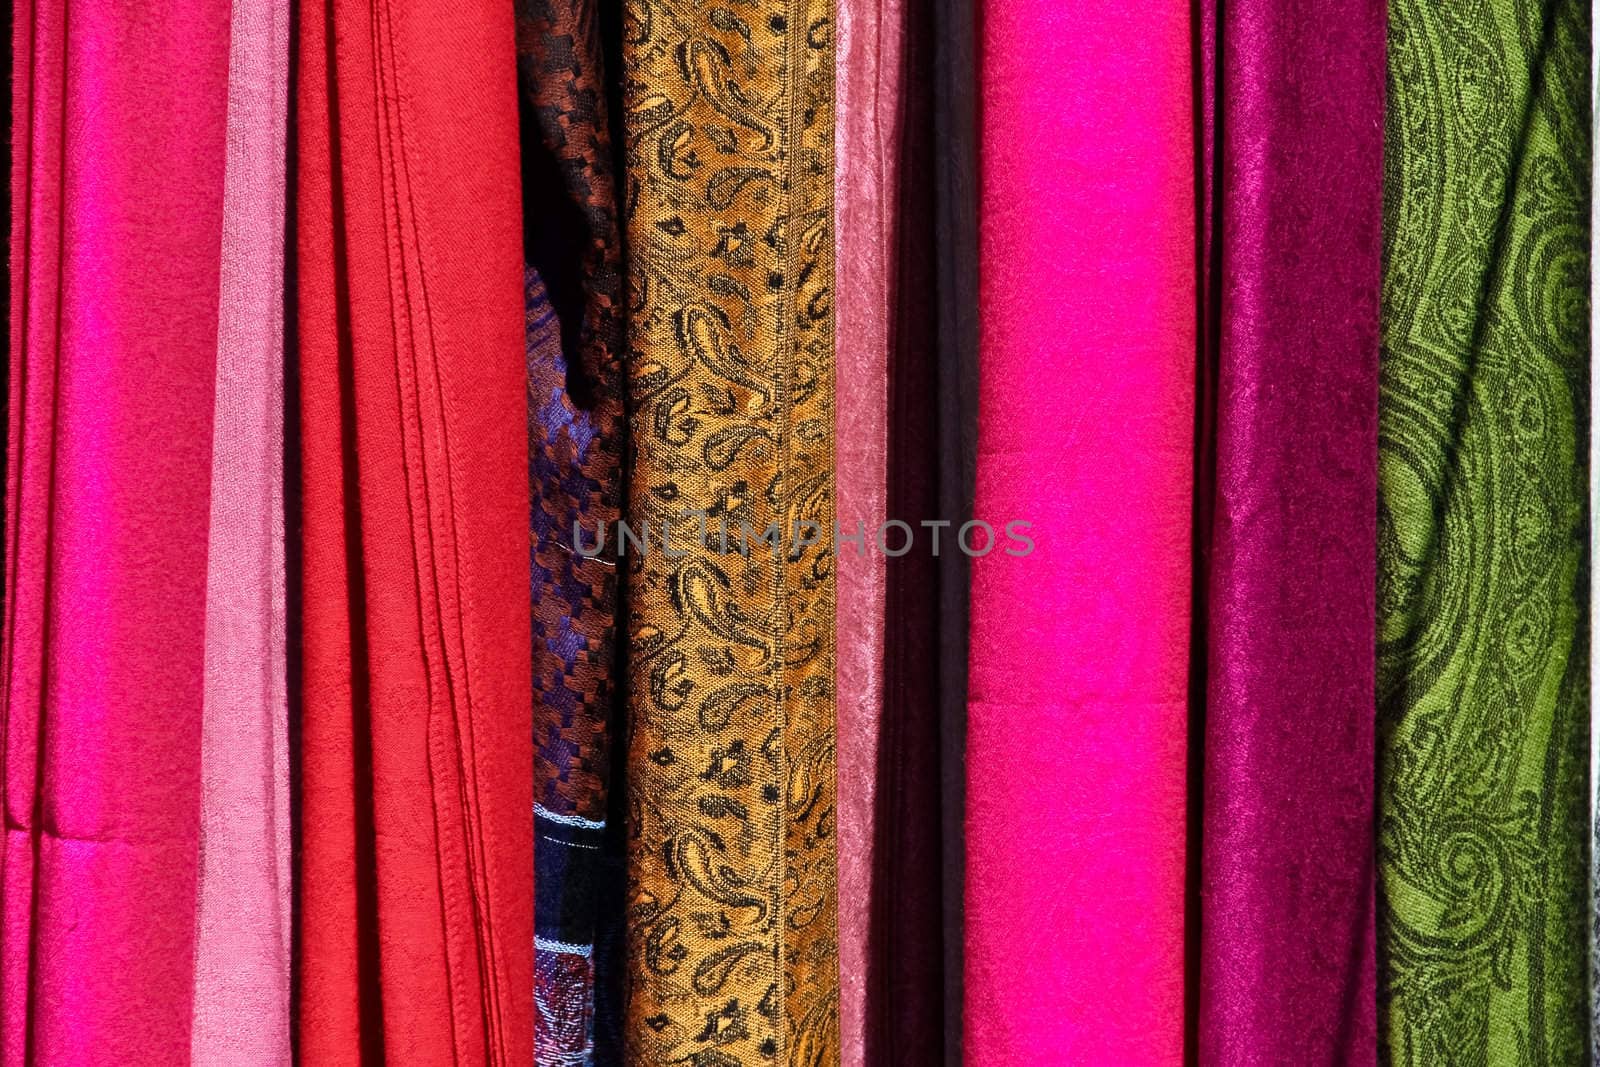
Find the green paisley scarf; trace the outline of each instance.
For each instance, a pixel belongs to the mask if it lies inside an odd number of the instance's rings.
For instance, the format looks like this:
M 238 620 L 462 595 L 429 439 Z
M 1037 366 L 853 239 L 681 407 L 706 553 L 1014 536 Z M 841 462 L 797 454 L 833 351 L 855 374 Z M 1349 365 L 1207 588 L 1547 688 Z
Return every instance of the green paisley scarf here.
M 1396 1065 L 1582 1063 L 1587 1049 L 1585 980 L 1587 659 L 1584 533 L 1586 484 L 1589 134 L 1587 0 L 1390 0 L 1380 465 L 1379 605 L 1381 1052 Z

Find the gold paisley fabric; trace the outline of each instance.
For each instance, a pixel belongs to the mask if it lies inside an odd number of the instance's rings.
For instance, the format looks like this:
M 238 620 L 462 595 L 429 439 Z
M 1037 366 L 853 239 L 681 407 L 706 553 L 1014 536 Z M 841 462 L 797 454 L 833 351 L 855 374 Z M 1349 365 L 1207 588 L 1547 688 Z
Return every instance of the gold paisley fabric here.
M 624 553 L 629 609 L 629 871 L 627 1038 L 629 1062 L 724 1067 L 833 1065 L 838 1059 L 835 808 L 832 254 L 833 30 L 830 0 L 629 0 L 622 25 L 631 451 L 628 523 L 649 545 L 628 544 Z

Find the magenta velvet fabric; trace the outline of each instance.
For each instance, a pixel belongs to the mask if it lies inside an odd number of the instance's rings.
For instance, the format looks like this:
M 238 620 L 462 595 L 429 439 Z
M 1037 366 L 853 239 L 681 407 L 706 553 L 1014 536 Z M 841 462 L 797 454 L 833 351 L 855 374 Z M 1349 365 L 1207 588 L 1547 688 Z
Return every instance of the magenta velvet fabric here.
M 69 5 L 21 0 L 14 7 L 12 319 L 3 701 L 5 834 L 0 965 L 0 1062 L 169 1067 L 190 1062 L 199 819 L 207 535 L 218 317 L 230 7 L 227 0 L 86 0 Z
M 1202 846 L 1198 1041 L 1201 1063 L 1370 1065 L 1376 1059 L 1374 917 L 1374 727 L 1377 393 L 1386 12 L 1382 0 L 1340 0 L 1314 7 L 1289 0 L 1240 0 L 1208 9 L 1203 62 L 1215 93 L 1213 204 L 1209 280 L 1215 287 L 1215 482 L 1212 509 Z
M 1186 807 L 1196 324 L 1194 158 L 1191 20 L 1187 4 L 983 0 L 979 49 L 981 366 L 975 516 L 995 526 L 1001 543 L 973 562 L 966 774 L 964 1049 L 970 1067 L 1036 1067 L 1041 1064 L 1179 1064 L 1183 1058 Z M 1011 521 L 1031 521 L 1035 549 L 1027 554 L 1003 533 Z

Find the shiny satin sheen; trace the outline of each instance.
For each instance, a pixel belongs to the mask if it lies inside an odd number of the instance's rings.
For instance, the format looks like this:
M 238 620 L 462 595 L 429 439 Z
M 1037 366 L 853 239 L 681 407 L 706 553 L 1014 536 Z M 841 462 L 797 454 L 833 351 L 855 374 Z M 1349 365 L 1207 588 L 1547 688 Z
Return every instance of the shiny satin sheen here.
M 1215 82 L 1213 232 L 1216 252 L 1215 465 L 1208 588 L 1208 679 L 1205 708 L 1198 1040 L 1203 1063 L 1369 1065 L 1375 1058 L 1373 735 L 1376 443 L 1385 7 L 1381 0 L 1344 0 L 1315 12 L 1285 0 L 1244 0 L 1219 6 Z

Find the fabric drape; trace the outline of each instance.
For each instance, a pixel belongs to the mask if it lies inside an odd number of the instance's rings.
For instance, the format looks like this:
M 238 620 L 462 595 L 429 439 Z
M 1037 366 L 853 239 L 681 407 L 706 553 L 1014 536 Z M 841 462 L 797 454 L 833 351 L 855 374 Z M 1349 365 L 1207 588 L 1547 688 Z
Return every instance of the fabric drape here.
M 229 54 L 229 5 L 215 0 L 183 0 L 174 4 L 88 2 L 15 5 L 9 426 L 3 653 L 5 846 L 0 874 L 0 1046 L 5 1064 L 189 1063 L 200 799 L 207 553 Z
M 278 3 L 243 0 L 233 4 L 227 98 L 227 138 L 205 617 L 205 677 L 201 731 L 201 820 L 191 1060 L 196 1064 L 283 1065 L 290 1064 L 291 867 L 284 534 L 284 392 L 283 299 L 288 98 L 289 11 Z
M 1086 1062 L 1179 1063 L 1183 1055 L 1186 741 L 1196 332 L 1193 95 L 1188 6 L 1010 1 L 979 4 L 980 382 L 975 517 L 995 530 L 973 529 L 971 648 L 966 759 L 965 1048 L 969 1065 Z M 1022 521 L 1033 549 L 1007 534 Z
M 520 197 L 513 13 L 508 5 L 301 4 L 298 17 L 296 217 L 303 627 L 298 1052 L 302 1063 L 525 1064 L 532 1060 L 533 865 L 527 448 Z
M 1600 728 L 1592 701 L 1589 708 L 1589 921 L 1588 936 L 1589 960 L 1590 1062 L 1600 1061 Z M 1593 48 L 1592 29 L 1600 10 L 1600 0 L 1590 0 L 1591 46 L 1589 52 L 1590 150 L 1589 181 L 1589 233 L 1586 248 L 1591 266 L 1589 292 L 1589 334 L 1591 346 L 1600 322 L 1600 279 L 1592 271 L 1596 234 L 1600 232 L 1600 200 L 1593 195 L 1595 169 L 1593 151 L 1596 132 L 1600 132 L 1600 50 Z M 1592 695 L 1600 686 L 1600 658 L 1593 656 L 1593 621 L 1600 610 L 1600 573 L 1594 564 L 1600 548 L 1600 530 L 1591 519 L 1600 509 L 1600 442 L 1590 430 L 1588 453 L 1589 562 L 1588 579 L 1589 688 Z M 1600 380 L 1591 372 L 1589 378 L 1589 413 L 1600 408 Z
M 596 1030 L 615 1030 L 620 1020 L 596 1018 L 597 920 L 602 880 L 621 880 L 621 866 L 608 864 L 607 818 L 614 708 L 618 697 L 614 626 L 617 597 L 615 545 L 593 552 L 620 512 L 622 432 L 622 268 L 602 36 L 602 7 L 593 0 L 517 3 L 518 76 L 522 103 L 526 338 L 533 630 L 535 861 L 535 1058 L 540 1063 L 586 1062 L 595 1056 Z
M 840 941 L 842 1061 L 847 1064 L 930 1064 L 941 1059 L 943 998 L 942 900 L 938 688 L 939 561 L 930 553 L 927 521 L 939 518 L 933 189 L 923 177 L 932 169 L 932 4 L 919 0 L 881 4 L 845 0 L 837 5 L 836 217 L 837 507 L 843 532 L 861 537 L 838 554 Z
M 1373 719 L 1376 459 L 1385 9 L 1382 2 L 1355 0 L 1316 10 L 1278 0 L 1207 6 L 1216 26 L 1208 45 L 1212 196 L 1203 266 L 1213 298 L 1214 467 L 1210 523 L 1199 937 L 1198 1048 L 1204 1063 L 1371 1064 L 1375 1054 Z
M 937 515 L 957 530 L 972 518 L 976 475 L 978 383 L 978 211 L 976 100 L 976 0 L 932 0 L 932 56 L 927 78 L 932 87 L 931 158 L 922 172 L 932 174 L 933 222 L 934 319 L 938 333 L 929 350 L 935 353 L 934 416 L 938 460 Z M 949 1067 L 961 1067 L 964 986 L 965 760 L 969 655 L 970 562 L 963 551 L 943 551 L 938 557 L 938 586 L 935 631 L 936 664 L 938 721 L 943 1017 L 943 1062 Z M 907 85 L 918 86 L 914 72 Z
M 631 452 L 628 523 L 651 543 L 624 549 L 629 607 L 629 991 L 626 1023 L 630 1063 L 830 1063 L 839 1057 L 834 686 L 833 47 L 827 2 L 787 0 L 764 10 L 635 6 L 623 28 Z
M 599 523 L 615 521 L 615 503 L 606 501 L 602 482 L 593 476 L 604 447 L 592 412 L 572 403 L 557 317 L 538 273 L 530 268 L 526 281 L 528 398 L 534 582 L 535 748 L 535 1047 L 539 1063 L 594 1055 L 596 902 L 606 827 L 612 607 L 615 601 L 615 561 L 575 551 L 574 523 L 590 527 L 581 534 L 585 548 L 596 545 Z
M 1501 0 L 1469 7 L 1394 0 L 1390 7 L 1380 439 L 1378 595 L 1380 1055 L 1393 1063 L 1551 1064 L 1581 1062 L 1587 1042 L 1584 935 L 1586 906 L 1584 786 L 1588 700 L 1583 577 L 1590 136 L 1585 110 L 1589 9 L 1579 0 L 1530 5 Z
M 886 558 L 869 540 L 888 515 L 891 343 L 900 173 L 897 135 L 902 103 L 899 88 L 906 4 L 898 0 L 838 0 L 836 7 L 836 114 L 835 148 L 837 405 L 836 410 L 836 510 L 844 532 L 865 531 L 865 543 L 845 547 L 838 557 L 837 709 L 839 744 L 839 933 L 842 1063 L 859 1067 L 867 1056 L 869 1003 L 878 974 L 872 960 L 874 870 L 877 864 L 878 788 L 885 697 Z

